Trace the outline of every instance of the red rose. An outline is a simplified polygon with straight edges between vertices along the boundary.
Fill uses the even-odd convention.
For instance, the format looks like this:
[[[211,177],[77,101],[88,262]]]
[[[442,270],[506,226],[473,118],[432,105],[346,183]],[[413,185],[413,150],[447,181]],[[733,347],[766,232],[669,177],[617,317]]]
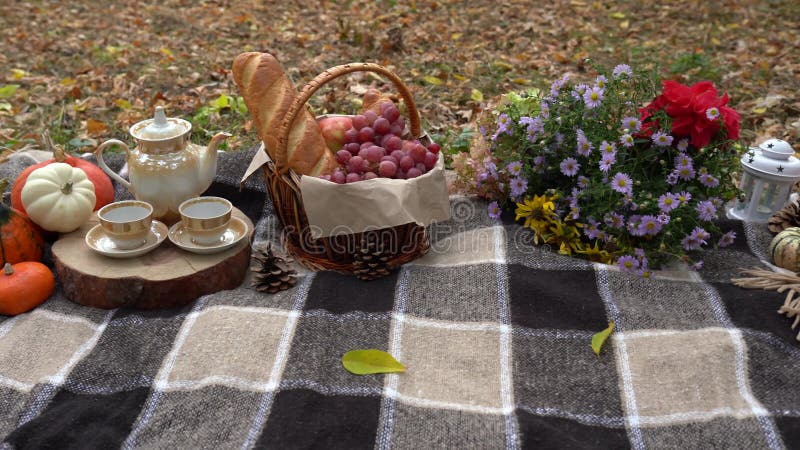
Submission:
[[[644,108],[640,109],[640,119],[643,125],[641,135],[648,137],[660,127],[657,120],[651,118],[656,111],[664,110],[672,120],[672,135],[677,138],[690,137],[690,142],[695,148],[700,149],[708,145],[721,129],[721,124],[724,123],[728,139],[738,139],[740,118],[739,113],[727,106],[728,98],[727,93],[720,98],[712,82],[705,81],[694,84],[690,87],[670,80],[664,82],[662,94]],[[707,113],[714,107],[719,112],[719,116],[712,119]]]

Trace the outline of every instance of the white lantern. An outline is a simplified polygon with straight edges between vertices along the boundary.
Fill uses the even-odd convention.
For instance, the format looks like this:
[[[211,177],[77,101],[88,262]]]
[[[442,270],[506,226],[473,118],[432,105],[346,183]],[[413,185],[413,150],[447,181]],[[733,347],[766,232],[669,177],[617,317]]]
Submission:
[[[744,194],[744,199],[737,201],[733,207],[728,210],[727,214],[728,218],[748,221],[765,222],[777,211],[784,207],[790,197],[792,185],[800,179],[800,160],[794,156],[794,151],[790,144],[780,139],[769,139],[757,147],[752,147],[741,157],[741,163],[743,170],[740,187]]]

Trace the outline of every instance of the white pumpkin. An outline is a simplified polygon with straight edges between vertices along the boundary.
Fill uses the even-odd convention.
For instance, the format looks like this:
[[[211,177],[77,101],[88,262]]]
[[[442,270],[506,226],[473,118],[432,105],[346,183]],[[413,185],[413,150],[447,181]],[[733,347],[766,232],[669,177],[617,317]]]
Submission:
[[[87,177],[84,171],[64,163],[52,163],[31,172],[21,192],[21,200],[26,211],[31,220],[46,230],[58,232],[70,232],[75,230],[88,220],[92,213],[96,199],[94,185]]]

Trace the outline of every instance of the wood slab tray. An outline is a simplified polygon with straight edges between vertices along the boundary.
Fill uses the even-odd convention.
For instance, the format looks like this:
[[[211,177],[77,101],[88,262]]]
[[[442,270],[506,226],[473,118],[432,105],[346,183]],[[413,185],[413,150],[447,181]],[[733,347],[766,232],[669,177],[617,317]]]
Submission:
[[[242,283],[249,269],[253,222],[235,207],[232,214],[247,223],[249,236],[232,248],[216,254],[204,255],[187,252],[174,245],[168,238],[155,249],[144,255],[128,259],[116,259],[100,255],[89,249],[84,240],[88,231],[98,223],[95,215],[78,230],[61,236],[51,247],[59,281],[67,298],[82,305],[107,309],[126,307],[153,309],[182,306],[204,295],[223,290],[233,289]]]

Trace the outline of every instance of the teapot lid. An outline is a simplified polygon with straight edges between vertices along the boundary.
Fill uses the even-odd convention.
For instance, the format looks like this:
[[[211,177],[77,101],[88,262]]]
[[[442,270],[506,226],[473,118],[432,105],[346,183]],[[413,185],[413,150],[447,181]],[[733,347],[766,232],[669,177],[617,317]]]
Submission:
[[[145,120],[134,124],[130,129],[130,133],[135,139],[150,140],[165,140],[174,138],[185,134],[191,130],[191,123],[185,120],[178,118],[167,118],[162,105],[155,108],[154,118]]]

